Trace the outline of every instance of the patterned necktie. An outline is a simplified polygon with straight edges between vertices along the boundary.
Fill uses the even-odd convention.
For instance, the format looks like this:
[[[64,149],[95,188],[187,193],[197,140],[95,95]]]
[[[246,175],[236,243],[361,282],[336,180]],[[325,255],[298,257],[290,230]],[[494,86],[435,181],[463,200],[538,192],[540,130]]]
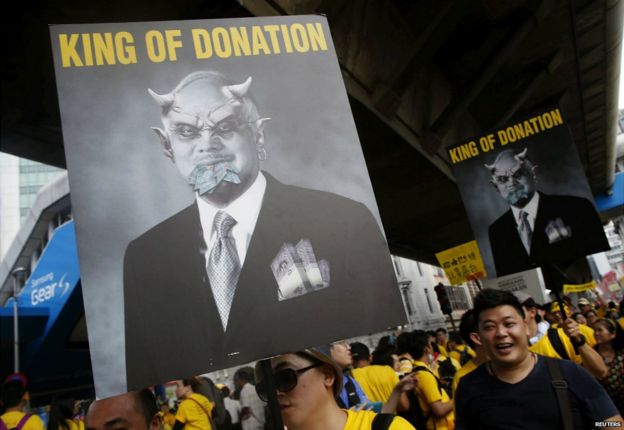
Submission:
[[[530,224],[528,220],[528,213],[522,210],[519,213],[519,221],[518,229],[520,236],[522,242],[528,254],[530,254],[531,246],[532,234],[532,230]]]
[[[210,253],[207,272],[214,298],[218,308],[224,331],[226,330],[229,314],[240,272],[240,262],[237,251],[235,241],[231,234],[231,230],[237,221],[224,211],[219,211],[216,215],[214,221],[214,229],[217,235],[217,238]]]

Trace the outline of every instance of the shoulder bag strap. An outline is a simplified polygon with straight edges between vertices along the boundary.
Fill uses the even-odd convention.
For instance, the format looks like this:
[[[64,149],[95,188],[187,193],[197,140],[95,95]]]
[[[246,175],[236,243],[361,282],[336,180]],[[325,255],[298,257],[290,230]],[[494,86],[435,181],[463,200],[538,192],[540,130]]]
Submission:
[[[548,366],[552,387],[554,388],[561,415],[564,430],[573,430],[574,428],[570,401],[567,383],[563,377],[558,360],[553,358],[543,357],[546,361]]]
[[[442,389],[443,391],[442,385],[440,380],[436,375],[430,368],[423,366],[416,366],[413,370],[413,372],[424,371],[428,372],[429,373],[435,378],[440,394],[442,394]]]
[[[25,414],[19,422],[16,427],[16,430],[21,430],[33,414],[31,413],[27,413],[29,414]]]
[[[563,359],[570,360],[570,358],[561,340],[557,329],[553,328],[549,328],[547,332],[548,339],[559,356]]]
[[[203,406],[200,402],[195,399],[191,397],[188,397],[184,400],[191,400],[194,402],[203,410],[207,417],[212,428],[214,428],[213,422],[210,414]]]
[[[386,413],[378,413],[372,421],[371,430],[388,430],[395,416],[394,414]]]
[[[8,430],[8,429],[4,421],[0,417],[0,430]]]

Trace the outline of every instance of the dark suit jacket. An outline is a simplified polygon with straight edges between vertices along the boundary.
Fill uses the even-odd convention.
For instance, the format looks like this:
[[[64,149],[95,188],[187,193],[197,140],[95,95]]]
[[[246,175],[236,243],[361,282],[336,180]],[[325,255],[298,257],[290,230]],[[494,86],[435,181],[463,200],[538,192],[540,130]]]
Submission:
[[[265,173],[267,186],[262,206],[235,293],[226,333],[222,328],[205,270],[204,243],[198,209],[195,203],[154,227],[130,243],[126,251],[124,266],[125,333],[128,389],[135,389],[158,383],[246,363],[255,359],[292,351],[397,325],[406,321],[385,239],[370,211],[362,204],[334,194],[284,185]],[[326,259],[330,265],[330,284],[328,288],[278,302],[278,285],[269,266],[284,242],[296,243],[302,238],[309,238],[317,259]]]
[[[569,262],[579,257],[602,251],[609,248],[599,217],[594,207],[587,199],[571,196],[549,195],[541,193],[533,232],[530,255],[526,251],[520,239],[511,208],[489,226],[489,236],[497,277],[526,270],[551,263],[560,263]],[[550,243],[545,231],[546,225],[558,218],[567,226],[571,228],[571,237]]]

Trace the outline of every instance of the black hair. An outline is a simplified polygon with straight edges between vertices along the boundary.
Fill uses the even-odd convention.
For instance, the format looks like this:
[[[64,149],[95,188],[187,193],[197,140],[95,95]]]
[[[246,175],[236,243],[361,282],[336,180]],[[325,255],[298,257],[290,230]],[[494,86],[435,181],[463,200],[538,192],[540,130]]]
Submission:
[[[5,409],[14,407],[19,405],[24,395],[27,391],[23,384],[20,380],[9,380],[2,385],[1,396],[3,406]]]
[[[475,348],[476,346],[474,342],[470,337],[470,333],[474,333],[478,332],[478,327],[475,321],[474,317],[474,313],[472,309],[467,311],[462,315],[459,326],[459,333],[462,338],[471,348]]]
[[[383,348],[389,346],[396,346],[396,337],[394,336],[387,335],[380,338],[377,345],[377,348]]]
[[[438,332],[444,332],[442,333],[447,334],[447,330],[446,329],[441,327],[441,328],[436,329],[435,331],[436,335]]]
[[[364,344],[360,342],[355,342],[350,344],[351,353],[354,360],[358,361],[359,360],[369,360],[370,356],[370,351],[368,347]]]
[[[75,402],[73,397],[60,396],[56,396],[52,401],[50,405],[49,421],[47,428],[49,430],[58,430],[62,429],[69,430],[69,427],[65,420],[70,420],[73,416]]]
[[[235,373],[233,377],[236,379],[244,380],[244,381],[249,383],[253,381],[254,380],[253,376],[249,373],[249,370],[245,367],[243,367],[238,369]]]
[[[408,353],[409,340],[411,332],[404,332],[398,335],[397,338],[397,352],[400,356],[400,354]]]
[[[459,345],[465,344],[464,343],[463,339],[458,332],[452,332],[449,336],[449,340]]]
[[[197,392],[200,386],[200,381],[195,377],[189,377],[191,378],[186,378],[182,380],[183,387],[184,386],[190,386],[193,392]]]
[[[393,354],[396,354],[396,349],[390,346],[378,348],[372,352],[372,357],[371,364],[376,365],[387,365],[393,368],[394,362]]]
[[[510,292],[501,290],[491,289],[483,289],[474,297],[474,319],[478,326],[480,314],[486,310],[506,305],[514,307],[523,320],[525,317],[524,310],[518,299]]]
[[[402,333],[397,340],[399,354],[408,353],[412,356],[413,359],[419,359],[424,353],[425,348],[430,345],[429,340],[429,336],[426,332],[419,330],[407,333]]]
[[[230,397],[230,391],[229,387],[225,386],[223,386],[220,390],[223,397],[226,398],[226,397]]]
[[[153,393],[150,389],[145,388],[141,390],[133,392],[137,403],[137,405],[144,418],[147,428],[149,428],[152,420],[155,415],[159,412],[157,404],[155,397]]]

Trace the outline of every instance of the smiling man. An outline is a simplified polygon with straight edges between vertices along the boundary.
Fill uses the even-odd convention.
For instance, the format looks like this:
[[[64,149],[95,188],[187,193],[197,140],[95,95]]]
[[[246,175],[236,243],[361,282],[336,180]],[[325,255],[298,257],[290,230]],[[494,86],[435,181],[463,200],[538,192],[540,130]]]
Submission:
[[[568,419],[575,430],[594,428],[595,423],[609,421],[624,423],[613,403],[600,384],[583,368],[568,360],[559,360],[542,356],[529,352],[529,330],[524,318],[524,311],[517,298],[509,292],[490,289],[485,289],[476,296],[474,302],[474,317],[478,327],[478,343],[485,349],[490,360],[460,380],[455,399],[457,424],[456,429],[558,429],[563,429],[563,421]],[[566,393],[569,400],[560,402],[568,405],[569,412],[562,412],[554,386],[567,385]]]
[[[127,381],[129,389],[248,362],[261,357],[271,356],[278,350],[296,349],[304,345],[325,343],[329,332],[336,338],[351,336],[354,332],[373,332],[380,326],[397,324],[395,316],[402,307],[399,296],[387,293],[396,283],[385,239],[371,212],[363,204],[335,194],[285,185],[260,168],[270,149],[264,136],[268,118],[262,116],[251,94],[252,77],[237,83],[219,73],[208,71],[189,74],[169,93],[162,95],[149,91],[160,112],[162,128],[154,127],[163,152],[196,195],[191,205],[155,226],[131,242],[126,251],[124,265],[124,296]],[[162,354],[162,339],[177,339],[176,354]],[[365,322],[346,317],[351,311],[371,316]]]
[[[510,150],[502,150],[491,165],[485,165],[491,175],[491,183],[503,200],[509,205],[510,209],[500,216],[489,228],[489,238],[497,276],[501,276],[526,270],[546,263],[565,262],[609,248],[598,214],[590,201],[580,197],[564,195],[550,195],[538,191],[537,167],[529,160],[526,149],[518,154]]]

